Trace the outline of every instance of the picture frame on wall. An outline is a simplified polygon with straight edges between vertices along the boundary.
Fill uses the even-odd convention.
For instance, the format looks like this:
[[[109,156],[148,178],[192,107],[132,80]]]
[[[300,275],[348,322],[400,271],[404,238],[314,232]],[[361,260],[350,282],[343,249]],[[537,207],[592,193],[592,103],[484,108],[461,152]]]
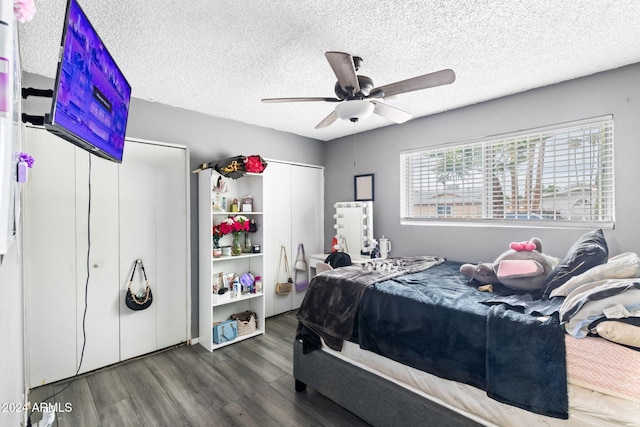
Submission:
[[[354,175],[354,201],[374,201],[374,174],[365,174],[361,175]]]

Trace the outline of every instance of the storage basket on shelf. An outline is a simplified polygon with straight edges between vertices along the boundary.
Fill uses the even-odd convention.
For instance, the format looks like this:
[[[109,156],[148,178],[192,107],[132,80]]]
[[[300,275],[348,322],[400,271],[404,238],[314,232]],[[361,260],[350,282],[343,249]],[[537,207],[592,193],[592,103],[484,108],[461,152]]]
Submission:
[[[250,334],[256,331],[258,326],[257,323],[257,314],[252,311],[243,311],[245,312],[236,313],[231,315],[230,319],[237,321],[238,327],[238,335],[241,336]]]

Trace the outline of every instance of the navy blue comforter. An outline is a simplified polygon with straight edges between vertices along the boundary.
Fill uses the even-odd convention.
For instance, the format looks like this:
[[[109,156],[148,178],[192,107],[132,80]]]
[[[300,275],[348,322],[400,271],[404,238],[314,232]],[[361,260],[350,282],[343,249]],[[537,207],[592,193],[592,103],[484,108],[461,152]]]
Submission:
[[[447,262],[424,271],[380,282],[370,286],[364,291],[357,318],[357,331],[353,337],[361,347],[402,363],[444,378],[466,383],[485,390],[494,399],[538,413],[564,419],[568,418],[568,402],[566,380],[566,359],[563,332],[556,317],[539,317],[510,310],[504,305],[490,305],[485,303],[492,295],[480,291],[459,273],[460,263]]]
[[[487,304],[492,295],[480,291],[458,272],[461,263],[445,262],[425,270],[388,279],[367,286],[360,299],[351,338],[363,348],[404,364],[444,378],[472,385],[487,391],[491,398],[534,412],[558,418],[568,418],[568,406],[564,334],[555,315],[542,318],[508,309],[504,304]],[[305,304],[314,287],[313,280],[298,315],[302,325],[308,323],[310,309]],[[336,280],[336,286],[345,285]]]
[[[403,276],[369,286],[365,291],[360,306],[356,339],[360,347],[443,378],[464,382],[485,389],[485,376],[486,320],[490,307],[481,303],[487,298],[487,294],[476,291],[456,269],[457,263],[448,262],[421,272]]]

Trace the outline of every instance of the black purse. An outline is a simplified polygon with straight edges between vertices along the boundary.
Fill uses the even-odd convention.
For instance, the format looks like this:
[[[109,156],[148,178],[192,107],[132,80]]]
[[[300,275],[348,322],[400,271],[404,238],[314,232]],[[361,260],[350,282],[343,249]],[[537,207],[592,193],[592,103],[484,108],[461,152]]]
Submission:
[[[145,270],[141,259],[136,260],[128,286],[125,298],[125,303],[128,308],[135,311],[143,310],[147,308],[152,304],[153,298],[152,292],[148,282]],[[143,274],[146,287],[145,291],[135,294],[133,293],[131,288],[136,269],[139,264]]]

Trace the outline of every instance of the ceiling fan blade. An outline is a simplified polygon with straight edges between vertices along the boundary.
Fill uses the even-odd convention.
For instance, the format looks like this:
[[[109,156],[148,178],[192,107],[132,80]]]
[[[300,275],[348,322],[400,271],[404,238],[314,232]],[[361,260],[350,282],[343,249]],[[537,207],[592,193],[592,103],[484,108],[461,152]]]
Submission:
[[[315,129],[319,129],[324,128],[330,125],[338,119],[338,116],[335,111],[333,111],[319,123],[315,126]]]
[[[265,98],[260,101],[267,103],[274,103],[295,102],[314,102],[318,101],[331,102],[338,102],[343,101],[337,98],[319,97],[299,97],[295,98]]]
[[[360,87],[356,73],[353,59],[350,54],[339,52],[326,52],[325,55],[333,71],[336,76],[341,87],[344,91],[350,94],[354,94],[360,92]]]
[[[370,100],[375,106],[374,113],[386,118],[396,123],[403,123],[407,121],[413,117],[411,114],[397,108],[381,102],[376,100]]]
[[[381,91],[384,93],[384,97],[388,97],[409,92],[453,83],[455,80],[455,73],[450,69],[443,70],[404,80],[378,87],[371,90],[371,94],[374,95]]]

